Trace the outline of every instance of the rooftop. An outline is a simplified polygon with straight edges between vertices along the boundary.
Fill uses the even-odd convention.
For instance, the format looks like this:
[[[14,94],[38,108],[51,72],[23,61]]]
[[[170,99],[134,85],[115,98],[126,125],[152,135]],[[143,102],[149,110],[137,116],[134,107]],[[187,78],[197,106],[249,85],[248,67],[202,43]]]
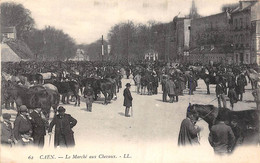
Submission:
[[[14,26],[12,27],[2,27],[1,29],[1,33],[15,33],[16,31],[15,27]]]

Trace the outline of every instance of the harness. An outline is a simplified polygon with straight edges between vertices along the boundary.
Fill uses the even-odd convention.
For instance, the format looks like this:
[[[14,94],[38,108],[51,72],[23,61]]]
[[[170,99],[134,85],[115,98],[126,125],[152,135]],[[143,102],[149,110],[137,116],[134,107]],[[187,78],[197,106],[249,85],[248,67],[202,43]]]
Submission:
[[[213,109],[203,117],[197,121],[200,121],[204,119],[214,111],[215,111],[215,108]],[[204,107],[203,105],[202,107]],[[195,107],[195,106],[194,105],[194,107]],[[197,112],[197,111],[196,110],[196,112]]]

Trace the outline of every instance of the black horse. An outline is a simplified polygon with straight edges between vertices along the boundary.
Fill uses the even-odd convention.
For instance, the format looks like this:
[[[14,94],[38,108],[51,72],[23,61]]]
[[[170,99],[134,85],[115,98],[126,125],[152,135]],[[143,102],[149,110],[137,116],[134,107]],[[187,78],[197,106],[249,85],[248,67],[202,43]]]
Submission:
[[[76,105],[80,106],[80,98],[79,93],[80,85],[75,81],[68,81],[64,82],[54,81],[50,83],[57,87],[58,91],[62,96],[62,102],[69,104],[69,99],[70,95],[74,95],[76,98],[75,104],[73,105],[78,106]],[[67,101],[65,102],[65,98],[67,98]]]
[[[101,79],[90,78],[86,78],[82,80],[83,85],[85,85],[90,84],[94,91],[94,100],[97,100],[97,95],[101,92],[104,96],[105,98],[104,103],[105,105],[109,103],[113,97],[114,94],[116,97],[116,81],[113,79],[109,78]]]
[[[188,107],[187,112],[188,112],[192,113],[195,117],[200,118],[204,120],[208,123],[209,127],[210,130],[215,123],[216,119],[218,115],[224,116],[225,122],[227,125],[231,126],[237,141],[237,145],[238,143],[249,144],[256,144],[260,143],[259,136],[259,121],[260,111],[258,110],[250,110],[236,111],[232,111],[226,108],[218,108],[212,105],[205,105],[193,104]]]

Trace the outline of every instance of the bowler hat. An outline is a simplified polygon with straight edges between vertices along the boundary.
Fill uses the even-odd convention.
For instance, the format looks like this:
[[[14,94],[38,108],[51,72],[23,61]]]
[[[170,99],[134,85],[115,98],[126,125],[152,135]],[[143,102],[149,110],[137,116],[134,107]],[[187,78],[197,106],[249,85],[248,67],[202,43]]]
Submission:
[[[5,113],[1,116],[3,116],[3,119],[10,120],[11,116],[9,113]]]
[[[65,112],[66,109],[64,107],[60,106],[58,109],[58,112]]]
[[[20,112],[27,112],[28,110],[28,109],[25,105],[21,105],[20,108]]]
[[[132,85],[129,83],[128,83],[124,86],[129,87]]]

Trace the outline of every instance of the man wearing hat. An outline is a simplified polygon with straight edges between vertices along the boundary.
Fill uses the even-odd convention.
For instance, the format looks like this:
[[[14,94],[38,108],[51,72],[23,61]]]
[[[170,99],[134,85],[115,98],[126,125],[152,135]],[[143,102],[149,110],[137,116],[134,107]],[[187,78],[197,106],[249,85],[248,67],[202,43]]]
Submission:
[[[86,98],[86,103],[87,111],[92,112],[92,104],[94,100],[93,101],[94,96],[94,92],[92,86],[91,88],[91,84],[88,84],[85,88],[83,92],[84,96],[85,100]]]
[[[23,139],[21,139],[25,136],[28,137],[27,135],[31,136],[32,130],[32,126],[30,120],[29,121],[28,111],[27,107],[25,105],[21,105],[20,108],[20,113],[16,118],[14,122],[14,137],[18,142],[19,144],[23,144]]]
[[[44,137],[46,134],[46,126],[48,125],[48,121],[47,120],[41,112],[41,108],[36,108],[30,115],[32,118],[31,122],[32,124],[32,135],[34,142],[33,140],[34,145],[35,145],[42,148],[44,145]]]
[[[130,117],[129,112],[130,107],[132,107],[132,102],[133,98],[132,98],[130,90],[131,84],[129,83],[127,83],[123,93],[124,98],[124,102],[123,106],[127,107],[126,108],[125,111],[125,115],[126,117]]]
[[[1,124],[1,144],[4,145],[9,145],[11,146],[14,141],[13,142],[13,137],[12,126],[10,122],[11,115],[9,113],[5,113],[1,116],[3,116],[3,122]]]
[[[219,113],[216,119],[217,123],[211,127],[209,137],[208,139],[211,146],[213,147],[215,154],[222,155],[224,155],[231,152],[234,146],[235,141],[235,137],[233,132],[230,126],[226,125],[224,121],[225,121],[225,117],[229,116],[225,113]]]
[[[199,139],[198,135],[202,129],[201,127],[195,125],[198,119],[199,118],[194,115],[188,110],[186,116],[186,118],[182,121],[179,133],[178,142],[178,146],[186,146],[199,145]]]
[[[77,120],[73,118],[70,114],[65,114],[65,110],[66,111],[64,107],[60,106],[58,109],[58,115],[56,115],[50,124],[49,131],[48,129],[49,134],[52,134],[52,130],[55,124],[55,130],[54,143],[54,147],[58,147],[56,146],[63,147],[71,147],[75,146],[74,133],[72,130],[73,127],[77,124]]]

